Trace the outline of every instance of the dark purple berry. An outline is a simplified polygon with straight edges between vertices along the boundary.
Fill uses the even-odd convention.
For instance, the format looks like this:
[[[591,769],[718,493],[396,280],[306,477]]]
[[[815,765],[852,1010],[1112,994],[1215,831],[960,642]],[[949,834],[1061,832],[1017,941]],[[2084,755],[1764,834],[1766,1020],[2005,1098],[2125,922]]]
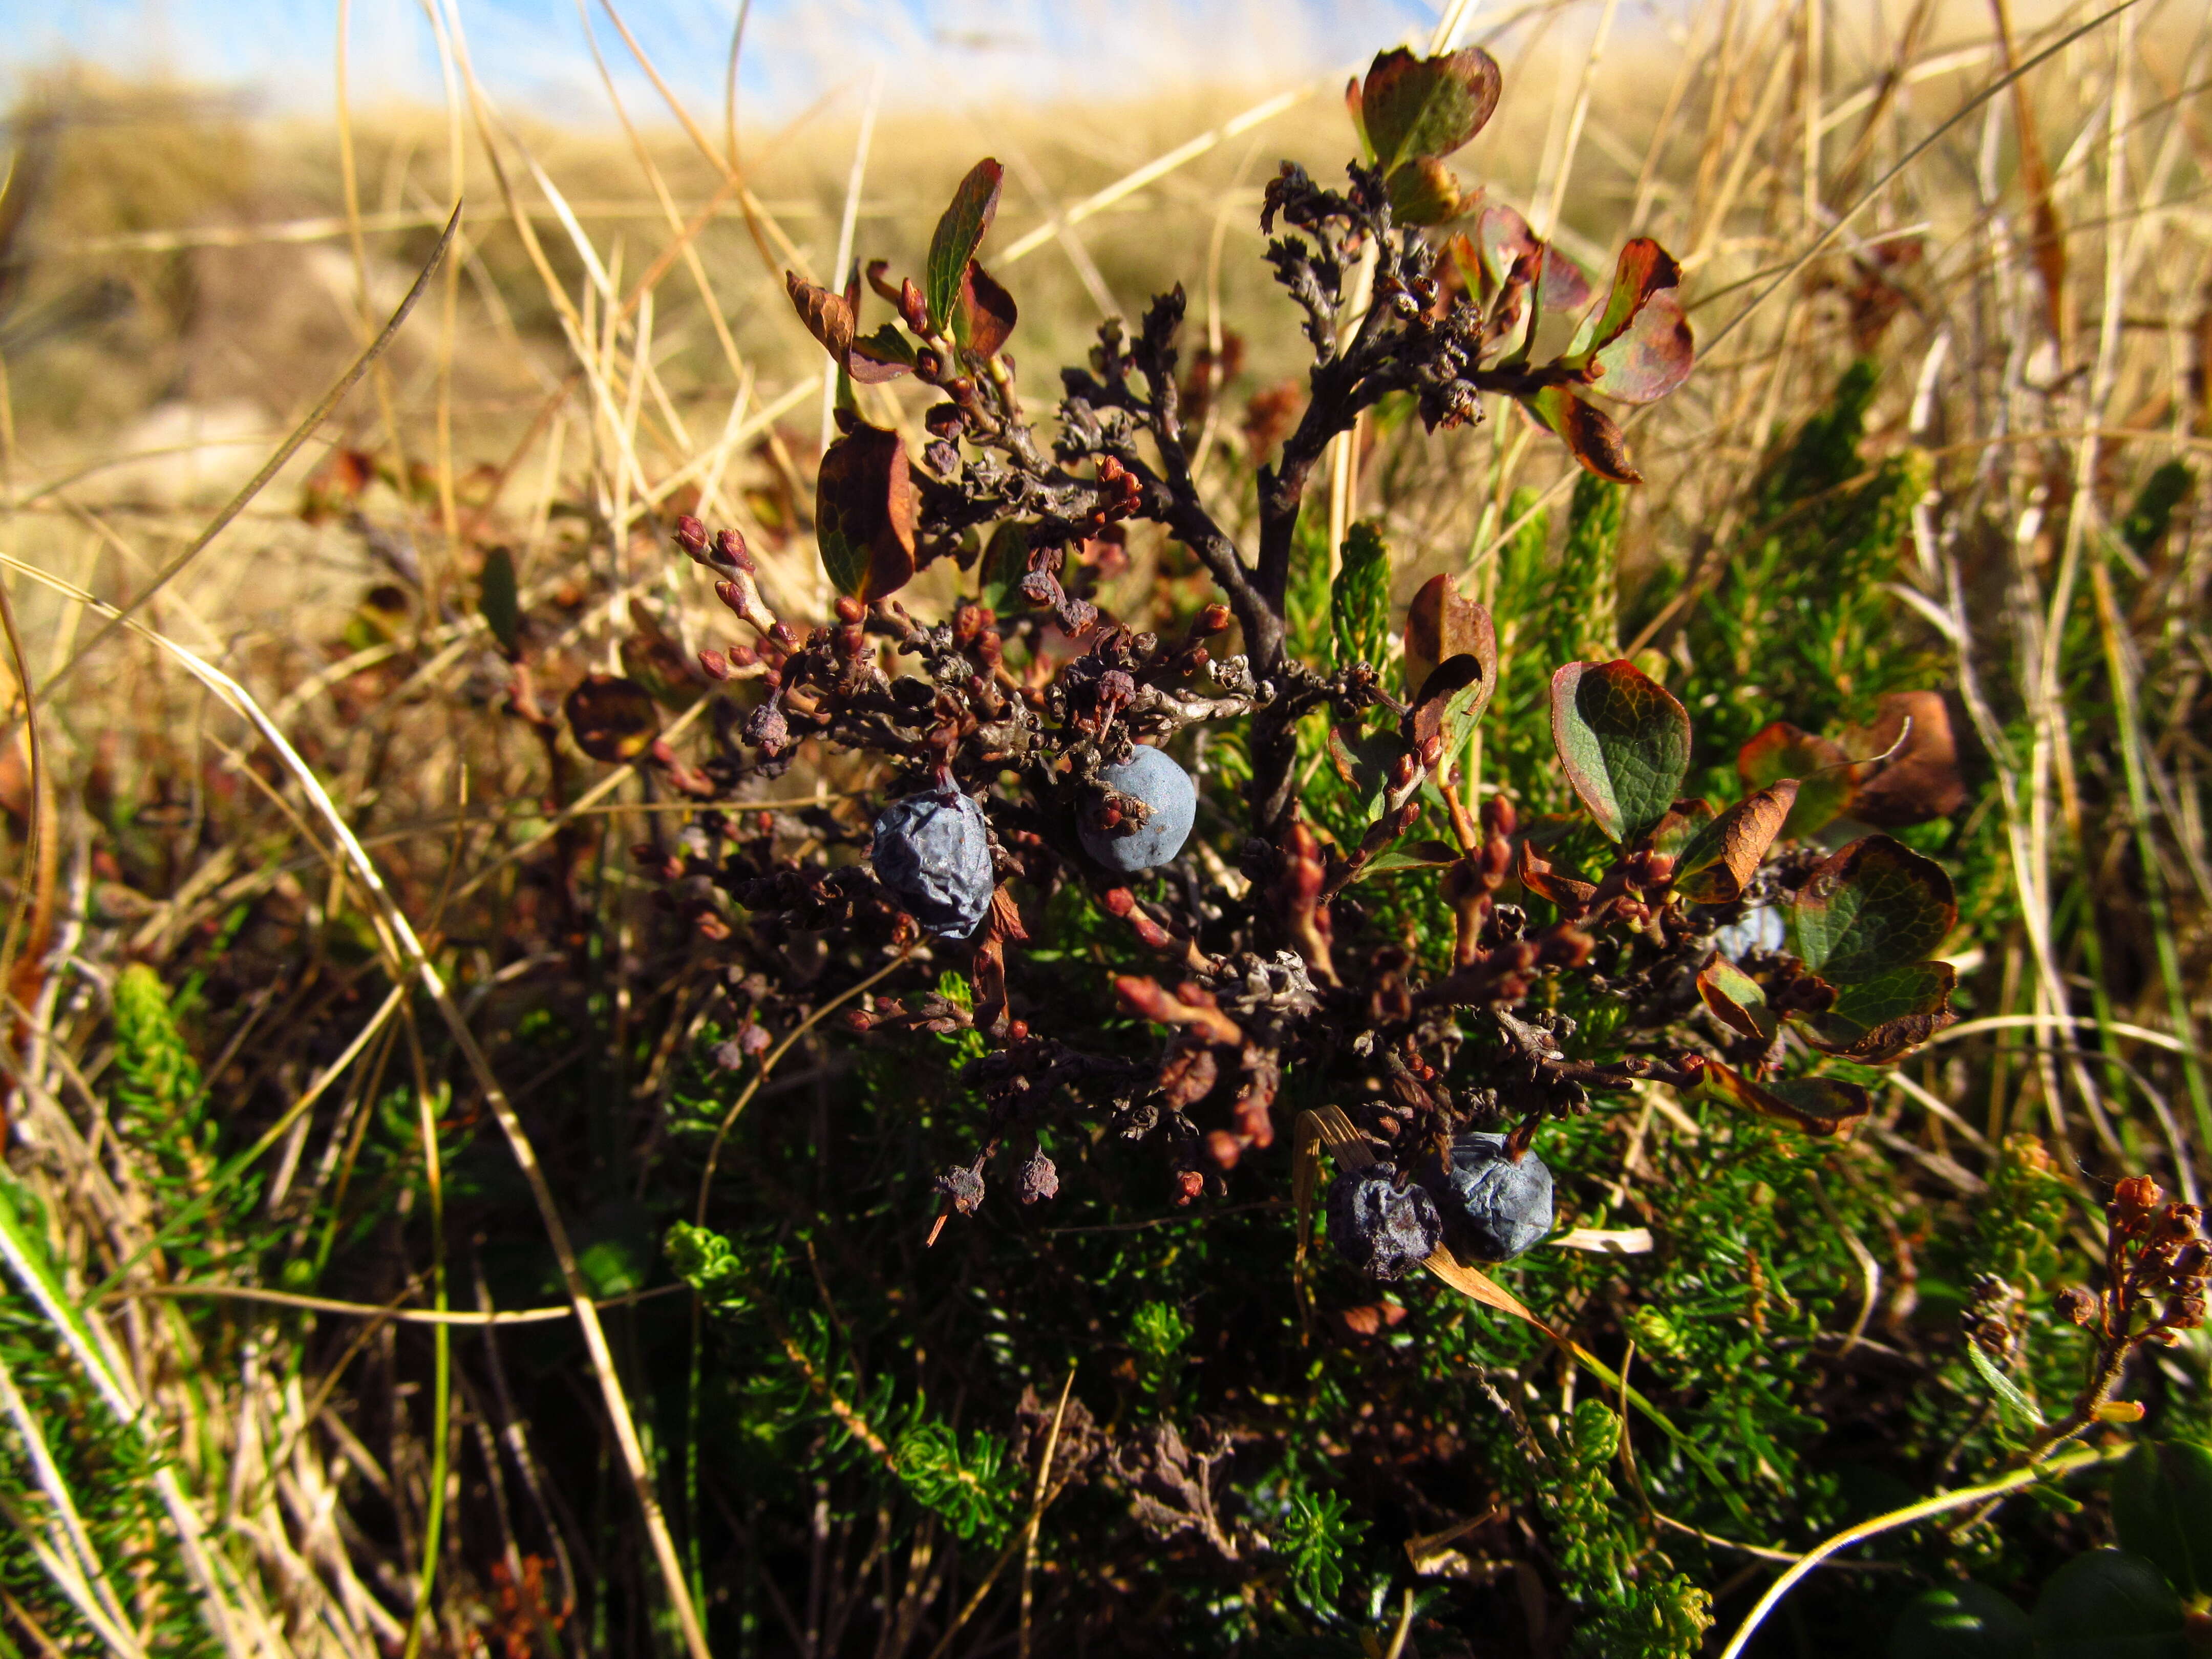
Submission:
[[[1158,749],[1139,744],[1127,763],[1102,769],[1099,780],[1113,790],[1143,802],[1152,811],[1141,823],[1119,825],[1109,830],[1081,824],[1079,832],[1085,850],[1101,864],[1121,873],[1135,873],[1168,862],[1177,854],[1194,827],[1197,799],[1196,786],[1188,773]]]
[[[1326,1205],[1327,1232],[1333,1247],[1359,1271],[1377,1279],[1395,1279],[1415,1267],[1436,1249],[1441,1232],[1441,1220],[1431,1195],[1419,1186],[1398,1187],[1394,1164],[1380,1162],[1339,1175],[1329,1187]]]
[[[964,938],[974,933],[990,908],[995,880],[985,817],[975,802],[955,791],[913,795],[887,805],[876,820],[871,854],[877,876],[896,901],[930,933],[941,938]]]
[[[1553,1229],[1554,1212],[1553,1176],[1546,1164],[1531,1150],[1515,1161],[1507,1155],[1504,1135],[1475,1132],[1454,1138],[1449,1167],[1444,1173],[1437,1193],[1446,1241],[1455,1254],[1482,1261],[1502,1261],[1516,1257],[1536,1244]]]

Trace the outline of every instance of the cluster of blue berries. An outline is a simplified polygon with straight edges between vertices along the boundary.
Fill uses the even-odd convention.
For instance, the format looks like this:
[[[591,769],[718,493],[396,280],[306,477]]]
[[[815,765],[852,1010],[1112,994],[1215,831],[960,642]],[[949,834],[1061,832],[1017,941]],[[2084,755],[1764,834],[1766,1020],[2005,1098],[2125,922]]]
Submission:
[[[1413,1269],[1443,1242],[1458,1256],[1472,1261],[1501,1262],[1522,1254],[1551,1231],[1554,1213],[1553,1179],[1547,1166],[1531,1151],[1513,1158],[1504,1135],[1474,1132],[1453,1139],[1449,1164],[1424,1181],[1401,1182],[1395,1164],[1382,1161],[1340,1173],[1327,1193],[1326,1230],[1333,1247],[1361,1273],[1379,1279],[1395,1279]]]
[[[890,803],[877,816],[871,858],[878,877],[894,900],[933,936],[963,939],[973,933],[990,910],[995,879],[986,817],[974,800],[950,787],[911,795]],[[1140,802],[1149,811],[1141,822],[1104,828],[1082,824],[1079,835],[1090,856],[1116,873],[1136,873],[1170,861],[1181,850],[1194,823],[1198,793],[1191,776],[1158,749],[1139,745],[1127,762],[1102,769],[1100,778],[1111,790]]]

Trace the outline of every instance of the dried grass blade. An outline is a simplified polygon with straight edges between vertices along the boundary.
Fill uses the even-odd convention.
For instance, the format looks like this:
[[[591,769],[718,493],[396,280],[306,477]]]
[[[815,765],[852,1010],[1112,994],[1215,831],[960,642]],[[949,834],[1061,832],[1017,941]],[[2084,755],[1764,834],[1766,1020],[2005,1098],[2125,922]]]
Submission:
[[[457,202],[429,258],[386,324],[306,417],[183,551],[162,567],[152,580],[123,606],[111,609],[109,621],[45,681],[37,696],[43,702],[95,650],[106,641],[190,564],[216,539],[301,447],[391,344],[448,252],[460,226],[461,204]]]

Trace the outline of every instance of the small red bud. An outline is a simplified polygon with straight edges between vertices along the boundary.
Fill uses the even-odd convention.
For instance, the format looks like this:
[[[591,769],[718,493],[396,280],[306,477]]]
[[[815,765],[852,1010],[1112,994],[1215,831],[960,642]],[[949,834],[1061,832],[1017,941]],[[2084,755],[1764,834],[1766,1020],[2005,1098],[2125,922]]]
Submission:
[[[702,670],[712,679],[723,682],[730,678],[731,667],[728,657],[721,651],[710,647],[702,649],[697,655]]]
[[[749,572],[754,571],[756,566],[743,536],[735,530],[724,529],[716,537],[715,550],[720,562]]]
[[[685,514],[678,517],[675,524],[674,537],[678,545],[689,555],[696,558],[704,552],[708,544],[708,533],[702,522],[695,516]]]

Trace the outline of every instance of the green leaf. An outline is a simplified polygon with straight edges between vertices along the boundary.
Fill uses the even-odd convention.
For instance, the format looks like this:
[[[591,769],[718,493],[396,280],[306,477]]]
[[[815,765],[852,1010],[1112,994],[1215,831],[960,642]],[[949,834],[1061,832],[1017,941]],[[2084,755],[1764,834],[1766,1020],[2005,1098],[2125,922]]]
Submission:
[[[1880,1064],[1923,1043],[1956,1018],[1948,1008],[1948,995],[1955,983],[1955,969],[1949,962],[1921,962],[1901,964],[1864,979],[1838,984],[1834,1005],[1811,1020],[1815,1046],[1863,1061]]]
[[[1405,871],[1443,868],[1458,862],[1462,855],[1457,848],[1442,842],[1431,840],[1416,842],[1408,847],[1382,852],[1367,863],[1354,879],[1364,880],[1382,875]]]
[[[511,658],[520,650],[520,616],[517,580],[512,554],[504,545],[492,548],[485,556],[480,580],[480,611],[492,635]]]
[[[1956,906],[1950,878],[1940,865],[1886,836],[1871,836],[1852,842],[1817,866],[1800,892],[1794,917],[1801,957],[1811,970],[1838,986],[1881,975],[1888,969],[1922,961],[1941,944],[1956,921]]]
[[[1990,1358],[1978,1343],[1970,1340],[1965,1344],[1970,1362],[2004,1408],[2029,1426],[2043,1427],[2045,1420],[2039,1407]]]
[[[925,296],[931,325],[940,332],[951,332],[964,275],[995,215],[1003,178],[1003,167],[994,159],[985,158],[966,174],[935,228],[927,261]]]
[[[2179,1598],[2153,1562],[2117,1548],[2087,1551],[2060,1567],[2045,1583],[2032,1614],[2038,1659],[2183,1659],[2188,1650],[2185,1634],[2185,1613]]]
[[[1908,1604],[1890,1633],[1887,1659],[2033,1659],[2033,1631],[2027,1614],[2007,1596],[1974,1581],[1963,1580],[1928,1589]]]
[[[2212,1448],[2187,1441],[2141,1442],[2115,1471],[2111,1490],[2112,1516],[2120,1546],[2157,1564],[2168,1581],[2186,1600],[2212,1593]]]
[[[1376,55],[1361,87],[1361,116],[1365,135],[1386,174],[1413,156],[1445,156],[1466,144],[1487,123],[1498,102],[1502,78],[1496,61],[1477,46],[1431,58],[1417,58],[1402,47]]]
[[[1686,713],[1677,700],[1631,663],[1619,659],[1606,664],[1575,663],[1559,669],[1552,681],[1552,723],[1554,743],[1571,783],[1601,832],[1619,845],[1633,845],[1656,829],[1673,805],[1688,768],[1690,730]]]
[[[1416,155],[1400,164],[1389,174],[1386,183],[1395,221],[1401,224],[1429,227],[1443,224],[1459,216],[1467,200],[1457,179],[1443,162],[1430,155]]]
[[[1380,670],[1387,659],[1390,617],[1390,556],[1377,521],[1361,520],[1352,525],[1342,547],[1341,565],[1331,589],[1331,629],[1336,666],[1343,670],[1362,662]]]

